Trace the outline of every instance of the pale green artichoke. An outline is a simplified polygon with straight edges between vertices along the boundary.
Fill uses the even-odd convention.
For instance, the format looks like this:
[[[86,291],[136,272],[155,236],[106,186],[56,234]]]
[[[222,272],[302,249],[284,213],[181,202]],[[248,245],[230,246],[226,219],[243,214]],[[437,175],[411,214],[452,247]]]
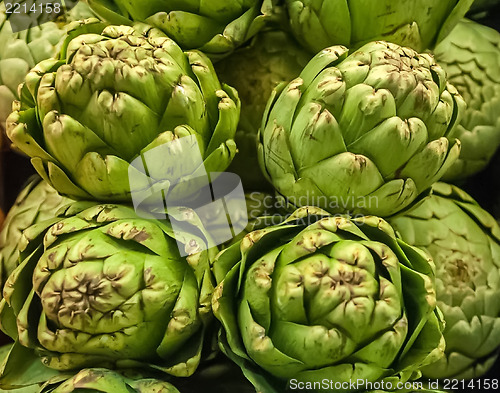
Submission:
[[[61,51],[62,60],[49,60],[39,63],[27,76],[21,101],[8,119],[7,134],[16,147],[31,157],[33,165],[40,175],[62,194],[77,199],[91,199],[130,202],[132,193],[145,192],[159,184],[168,194],[170,185],[178,184],[183,176],[189,177],[192,172],[181,171],[171,175],[170,166],[185,165],[167,157],[143,171],[131,166],[132,161],[146,160],[150,150],[186,136],[194,136],[207,172],[222,172],[228,167],[237,149],[233,139],[239,117],[239,100],[235,89],[225,85],[221,86],[209,58],[197,51],[183,52],[174,42],[157,29],[141,24],[134,26],[104,26],[96,20],[88,20],[72,30]]]
[[[293,206],[315,205],[334,213],[372,214],[380,216],[389,216],[408,206],[440,179],[459,156],[460,144],[451,137],[465,104],[455,88],[447,83],[444,70],[437,65],[431,55],[417,53],[411,49],[384,42],[373,42],[350,54],[346,48],[341,46],[327,48],[316,55],[308,64],[298,78],[275,89],[266,109],[260,132],[259,158],[262,169],[278,192]]]
[[[22,232],[32,225],[48,220],[53,220],[56,222],[57,211],[63,206],[72,202],[72,200],[61,196],[47,183],[37,176],[32,179],[26,187],[18,196],[14,204],[8,213],[0,233],[0,291],[2,288],[7,278],[19,264],[19,256],[18,243],[22,236]]]
[[[448,181],[456,181],[472,175],[485,168],[500,144],[500,33],[495,30],[469,20],[463,19],[455,28],[448,37],[437,46],[434,53],[436,60],[446,72],[449,80],[457,89],[463,97],[467,104],[467,108],[464,112],[461,122],[457,127],[454,135],[461,141],[462,150],[458,160],[442,178]]]
[[[419,377],[418,368],[441,358],[444,348],[441,319],[436,304],[432,261],[420,251],[397,239],[392,228],[382,219],[371,216],[356,218],[329,215],[326,211],[310,207],[300,209],[280,224],[252,232],[217,256],[212,266],[218,283],[212,301],[213,312],[223,325],[219,338],[221,349],[242,368],[245,375],[261,393],[283,393],[288,382],[318,382],[325,378],[349,385],[349,381],[363,380],[396,383]],[[353,391],[345,387],[335,387],[336,392]]]
[[[56,54],[57,48],[65,32],[60,29],[56,23],[50,22],[24,30],[18,33],[13,33],[6,15],[4,1],[0,5],[0,123],[2,130],[5,129],[5,122],[12,109],[12,102],[18,98],[18,85],[23,82],[26,75],[35,64]]]
[[[21,263],[9,277],[4,287],[4,297],[0,304],[0,322],[3,331],[17,340],[21,346],[35,349],[47,367],[59,370],[73,370],[87,367],[150,368],[178,376],[190,376],[200,363],[205,331],[212,318],[210,303],[213,287],[209,264],[216,250],[207,248],[207,238],[203,236],[203,229],[194,222],[184,220],[186,233],[173,232],[169,221],[141,218],[132,208],[119,205],[95,205],[89,202],[77,202],[65,208],[57,222],[50,221],[36,224],[23,232],[23,237],[19,244]],[[187,257],[180,257],[178,242],[184,245]]]
[[[481,208],[468,194],[453,186],[438,182],[433,188],[433,195],[419,206],[403,215],[389,220],[405,242],[423,249],[433,258],[436,266],[436,278],[438,306],[443,312],[446,324],[444,335],[446,342],[446,357],[423,369],[424,375],[430,378],[450,378],[463,379],[476,378],[487,372],[499,354],[500,345],[500,228],[493,217]]]
[[[144,22],[161,30],[176,42],[184,49],[198,49],[213,59],[218,59],[227,55],[254,35],[265,25],[266,19],[270,18],[273,12],[273,0],[238,0],[209,1],[193,0],[187,1],[165,0],[125,0],[85,0],[100,17],[113,24],[129,24],[133,21]]]
[[[447,35],[470,8],[474,0],[376,0],[286,0],[290,22],[291,30],[300,42],[313,53],[333,45],[342,45],[352,48],[356,48],[368,42],[378,40],[388,41],[420,51],[433,47]]]
[[[32,26],[28,29],[13,33],[7,16],[4,1],[0,5],[0,129],[4,130],[7,117],[12,111],[12,101],[19,99],[18,88],[31,68],[41,61],[55,56],[65,34],[65,27],[68,22],[93,16],[90,10],[84,3],[79,3],[66,15],[54,21]]]
[[[249,190],[262,190],[269,187],[259,167],[257,156],[257,135],[263,116],[266,104],[273,90],[280,82],[289,81],[297,77],[311,58],[311,55],[299,46],[291,35],[279,30],[272,30],[260,33],[253,39],[249,45],[239,49],[225,60],[216,64],[215,68],[221,80],[237,89],[241,102],[241,114],[235,139],[238,148],[238,152],[229,170],[236,173],[242,178],[244,186]]]

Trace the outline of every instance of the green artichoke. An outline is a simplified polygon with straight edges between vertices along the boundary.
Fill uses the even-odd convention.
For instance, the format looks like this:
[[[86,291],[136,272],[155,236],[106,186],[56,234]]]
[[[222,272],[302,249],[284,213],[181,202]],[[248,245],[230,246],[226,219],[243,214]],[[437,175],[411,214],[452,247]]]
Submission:
[[[495,30],[469,20],[463,19],[455,28],[448,37],[437,46],[434,53],[436,60],[446,72],[449,80],[457,89],[468,104],[460,123],[457,127],[454,135],[461,141],[462,150],[458,160],[442,178],[448,181],[456,181],[474,174],[485,168],[497,149],[500,145],[500,74],[500,33]]]
[[[10,344],[0,348],[0,358],[4,367],[0,379],[0,386],[7,385],[5,390],[0,388],[0,392],[25,393],[56,393],[89,392],[96,393],[100,392],[109,393],[180,393],[171,383],[158,378],[158,375],[147,376],[128,370],[113,371],[108,369],[98,368],[82,369],[74,375],[62,373],[55,373],[46,368],[33,354],[23,353],[29,358],[20,358],[21,353],[15,353],[19,344]],[[12,367],[11,363],[16,363],[20,372],[17,372],[15,383],[19,384],[20,388],[5,383],[5,367]],[[26,366],[31,360],[35,361],[27,368]]]
[[[408,206],[444,174],[459,156],[460,143],[450,137],[465,105],[455,88],[446,82],[445,71],[427,54],[418,54],[411,49],[384,42],[373,42],[351,54],[342,46],[330,47],[317,54],[308,64],[297,79],[276,88],[267,106],[260,132],[259,161],[264,172],[279,193],[294,206],[314,205],[334,213],[372,214],[386,217]]]
[[[444,333],[446,344],[446,356],[434,364],[423,369],[424,375],[430,378],[448,378],[465,379],[480,377],[494,364],[500,344],[500,228],[492,216],[482,209],[468,194],[453,186],[443,183],[437,183],[433,188],[433,195],[419,206],[403,215],[390,220],[390,222],[405,242],[423,249],[434,259],[436,266],[436,281],[438,305],[444,315],[446,326]]]
[[[216,249],[207,249],[203,229],[193,221],[183,221],[188,226],[185,233],[173,233],[170,221],[140,218],[132,208],[120,205],[95,205],[89,202],[77,202],[66,207],[55,224],[51,221],[37,224],[25,230],[19,243],[21,263],[9,277],[4,287],[4,297],[0,304],[0,319],[2,330],[25,347],[34,348],[48,367],[58,370],[71,370],[89,367],[153,368],[177,376],[189,376],[195,371],[200,361],[205,329],[212,318],[210,303],[213,287],[209,264]],[[188,256],[181,258],[177,243],[183,244]]]
[[[198,49],[213,59],[218,59],[225,56],[244,43],[259,31],[265,24],[266,19],[270,18],[273,12],[273,0],[245,0],[241,1],[227,0],[206,1],[194,0],[187,1],[165,0],[149,0],[145,2],[141,0],[85,0],[100,17],[113,24],[128,24],[132,21],[144,22],[161,30],[176,42],[184,49]]]
[[[33,224],[39,223],[48,220],[55,219],[57,211],[63,206],[72,202],[70,199],[61,196],[47,183],[36,176],[29,183],[23,191],[18,196],[13,206],[7,215],[5,222],[0,233],[0,291],[2,288],[7,278],[19,264],[19,251],[17,247],[18,243],[22,236],[22,232]]]
[[[178,393],[180,392],[169,382],[153,378],[145,378],[135,375],[129,375],[126,373],[120,373],[107,369],[95,368],[84,369],[79,372],[73,377],[67,380],[54,389],[49,391],[54,393],[93,392],[97,393],[101,392],[106,393]]]
[[[168,179],[170,166],[183,165],[163,157],[163,161],[143,172],[130,165],[131,161],[146,160],[150,150],[188,136],[195,138],[207,172],[222,172],[228,167],[236,151],[233,139],[239,117],[239,100],[235,90],[225,85],[221,86],[209,59],[198,51],[183,52],[175,43],[160,31],[145,25],[105,27],[95,20],[88,20],[70,32],[61,52],[62,60],[49,60],[39,63],[26,77],[21,101],[8,119],[7,134],[17,147],[32,158],[32,163],[40,175],[62,194],[77,199],[91,199],[129,202],[133,193],[140,193],[159,183],[164,188],[180,182],[179,178]],[[192,173],[179,173],[186,177]]]
[[[313,53],[333,45],[342,45],[352,48],[356,48],[368,42],[378,40],[388,41],[420,51],[433,47],[447,35],[470,8],[474,0],[380,0],[376,1],[370,0],[286,0],[289,15],[291,30],[300,42]]]
[[[374,216],[357,218],[333,216],[320,209],[303,207],[280,224],[252,232],[217,256],[212,266],[218,283],[212,301],[213,311],[223,326],[219,339],[221,349],[242,368],[245,375],[259,391],[266,393],[284,392],[288,380],[293,391],[292,382],[317,383],[326,378],[343,386],[333,385],[336,392],[352,391],[344,385],[359,379],[397,384],[419,376],[418,368],[441,357],[444,349],[441,318],[436,304],[432,262],[419,250],[397,240],[391,227],[383,220]]]
[[[93,16],[90,10],[84,3],[79,3],[65,16],[55,21],[33,26],[25,30],[13,34],[7,15],[4,1],[0,5],[0,129],[4,130],[7,117],[12,111],[12,101],[19,99],[18,88],[31,68],[41,61],[53,57],[57,52],[65,33],[65,27],[70,21],[87,18]]]
[[[282,81],[289,81],[297,77],[311,58],[311,55],[299,46],[291,35],[279,30],[272,30],[259,33],[249,45],[238,50],[222,62],[216,63],[215,68],[221,80],[237,89],[241,102],[241,114],[235,139],[238,148],[238,152],[229,170],[236,173],[242,178],[244,186],[249,190],[260,190],[268,188],[267,182],[259,168],[257,157],[257,133],[260,126],[267,102],[274,88]]]
[[[158,374],[144,375],[135,371],[127,370],[112,371],[108,369],[98,368],[83,369],[74,374],[58,373],[45,367],[37,356],[31,351],[21,348],[17,342],[14,345],[10,344],[0,348],[0,357],[2,364],[2,368],[0,372],[0,392],[27,393],[53,393],[90,392],[96,393],[100,392],[109,393],[180,393],[177,389]]]

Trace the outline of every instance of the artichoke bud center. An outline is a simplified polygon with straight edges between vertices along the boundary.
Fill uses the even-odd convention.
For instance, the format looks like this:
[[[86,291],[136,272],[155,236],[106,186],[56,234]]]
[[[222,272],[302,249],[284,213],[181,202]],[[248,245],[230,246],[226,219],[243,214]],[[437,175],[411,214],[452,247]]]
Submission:
[[[445,262],[443,267],[447,273],[440,276],[450,285],[457,286],[463,286],[474,287],[474,278],[477,272],[477,269],[474,269],[473,265],[476,264],[479,266],[481,265],[481,261],[476,258],[472,263],[468,263],[465,259],[461,258],[454,258]]]
[[[93,305],[103,299],[109,298],[105,290],[105,282],[102,277],[90,277],[86,275],[80,277],[74,277],[74,280],[79,282],[77,287],[62,288],[60,293],[61,301],[59,304],[53,304],[51,311],[60,317],[68,315],[72,317],[76,314],[86,313],[89,314],[93,311]]]
[[[338,286],[357,286],[363,282],[363,275],[359,271],[345,270],[340,270],[331,276],[333,280],[331,285]]]

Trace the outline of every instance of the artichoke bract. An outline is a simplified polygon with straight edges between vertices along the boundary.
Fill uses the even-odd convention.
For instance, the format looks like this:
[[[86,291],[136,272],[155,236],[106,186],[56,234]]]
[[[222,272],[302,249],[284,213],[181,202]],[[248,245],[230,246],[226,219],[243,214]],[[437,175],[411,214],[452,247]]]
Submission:
[[[350,391],[349,381],[382,381],[396,388],[396,384],[419,376],[418,368],[441,357],[444,349],[441,318],[436,306],[432,261],[421,251],[397,240],[393,230],[383,219],[372,216],[357,218],[333,216],[317,208],[303,207],[279,224],[249,233],[240,241],[220,253],[212,265],[218,283],[212,301],[212,308],[223,327],[219,339],[221,349],[242,368],[245,375],[259,391],[269,393],[284,392],[287,384],[311,383],[311,389],[341,392]],[[333,380],[333,388],[326,388],[321,384],[323,379]]]
[[[7,134],[16,146],[30,157],[37,172],[61,194],[78,199],[92,199],[117,202],[121,201],[130,202],[132,193],[139,193],[155,184],[169,181],[176,184],[178,179],[169,179],[169,165],[185,165],[164,157],[146,173],[130,166],[131,162],[143,159],[155,148],[189,136],[195,139],[207,172],[223,172],[230,163],[236,151],[233,139],[239,117],[239,101],[236,91],[228,86],[221,86],[209,58],[197,51],[183,52],[176,43],[159,30],[140,23],[134,26],[104,26],[95,19],[76,24],[61,51],[61,58],[41,62],[27,74],[20,101],[8,119]],[[179,171],[179,177],[192,175]],[[168,183],[162,187],[168,189]]]
[[[436,64],[431,55],[417,53],[411,49],[384,42],[373,42],[352,53],[342,46],[330,47],[317,54],[308,64],[297,79],[276,88],[267,105],[260,131],[259,161],[262,169],[277,191],[293,206],[315,205],[333,213],[373,214],[379,216],[388,216],[408,206],[446,172],[459,156],[460,143],[450,137],[464,107],[465,103],[454,87],[447,83],[444,70]]]
[[[418,51],[423,51],[432,47],[446,36],[469,9],[474,0],[396,0],[357,0],[353,1],[339,0],[286,0],[290,22],[291,30],[300,42],[313,53],[333,45],[343,45],[353,49],[370,41],[381,40],[387,41],[410,47]]]
[[[18,88],[31,68],[41,61],[55,56],[65,35],[65,26],[72,21],[91,17],[92,13],[86,4],[79,3],[67,14],[53,22],[48,22],[38,25],[32,25],[28,29],[13,33],[6,12],[5,4],[3,1],[0,5],[0,129],[4,132],[6,119],[12,111],[12,101],[19,99]]]
[[[499,353],[500,341],[500,228],[493,217],[485,211],[467,194],[456,187],[443,183],[437,183],[433,188],[433,195],[419,206],[403,215],[389,220],[404,241],[425,250],[434,259],[436,267],[436,285],[438,305],[443,313],[446,324],[444,335],[446,343],[446,356],[437,362],[423,369],[424,375],[430,378],[452,378],[463,379],[476,378],[487,372],[492,366]]]
[[[468,104],[460,123],[457,127],[454,135],[461,141],[462,150],[459,158],[442,179],[448,181],[456,181],[472,175],[485,168],[500,145],[500,80],[500,33],[495,30],[469,20],[463,19],[455,28],[448,37],[437,46],[434,52],[436,60],[446,72],[448,79],[457,89]]]
[[[195,371],[200,361],[205,331],[212,318],[210,301],[214,286],[209,264],[216,250],[202,247],[207,241],[202,228],[185,221],[186,233],[172,232],[171,221],[140,218],[131,207],[120,205],[96,205],[90,202],[75,202],[64,209],[56,223],[52,221],[39,223],[25,230],[19,247],[21,263],[9,277],[4,287],[4,297],[0,304],[0,319],[2,330],[25,347],[34,348],[47,367],[59,370],[70,370],[90,367],[154,369],[178,376],[189,376]],[[188,257],[180,257],[177,241],[185,245]]]
[[[257,135],[265,109],[266,104],[274,88],[282,81],[289,81],[297,77],[308,62],[312,56],[298,45],[290,34],[277,30],[272,30],[259,33],[249,45],[239,49],[223,61],[216,64],[215,68],[221,80],[237,89],[241,103],[241,114],[235,139],[238,149],[238,153],[230,166],[229,170],[236,173],[242,178],[244,186],[249,190],[261,190],[269,188],[265,178],[260,170],[257,158]]]
[[[45,383],[58,373],[44,367],[39,358],[34,356],[33,352],[28,350],[24,355],[28,354],[28,356],[15,356],[13,360],[11,356],[20,346],[16,343],[10,343],[0,347],[0,361],[2,365],[0,372],[0,393],[4,393],[8,392],[15,393],[40,393],[41,389],[41,385]],[[47,374],[43,372],[49,370]],[[20,355],[19,352],[14,355]],[[14,369],[15,373],[11,373]],[[14,376],[11,374],[19,374]],[[30,361],[35,360],[33,363]]]
[[[32,225],[41,222],[52,219],[56,220],[57,213],[60,208],[72,202],[72,200],[61,196],[47,183],[37,176],[35,176],[18,196],[13,206],[9,211],[0,233],[0,291],[2,288],[7,278],[19,264],[19,256],[18,243],[21,239],[23,231]]]
[[[227,55],[254,35],[265,25],[265,21],[273,13],[273,0],[249,0],[237,1],[233,0],[215,1],[200,1],[150,0],[146,2],[139,0],[85,0],[102,19],[114,24],[126,24],[132,21],[138,21],[146,23],[160,29],[175,41],[184,49],[199,49],[213,59],[218,59]]]

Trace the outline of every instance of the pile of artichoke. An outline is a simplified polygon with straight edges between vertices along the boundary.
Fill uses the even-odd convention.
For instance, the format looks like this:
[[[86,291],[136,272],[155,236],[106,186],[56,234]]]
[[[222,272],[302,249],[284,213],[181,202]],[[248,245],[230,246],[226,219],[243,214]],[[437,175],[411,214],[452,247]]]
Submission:
[[[17,194],[14,204],[0,206],[7,213],[0,226],[0,360],[0,392],[37,393],[103,392],[232,393],[336,392],[340,393],[486,391],[500,387],[500,32],[482,23],[500,18],[500,2],[464,0],[245,0],[233,1],[87,0],[66,2],[65,14],[43,24],[40,18],[20,32],[10,2],[0,5],[0,115],[3,149],[11,149],[36,171],[20,191],[1,183],[2,191]],[[17,3],[26,15],[43,9],[27,8],[24,0]]]

